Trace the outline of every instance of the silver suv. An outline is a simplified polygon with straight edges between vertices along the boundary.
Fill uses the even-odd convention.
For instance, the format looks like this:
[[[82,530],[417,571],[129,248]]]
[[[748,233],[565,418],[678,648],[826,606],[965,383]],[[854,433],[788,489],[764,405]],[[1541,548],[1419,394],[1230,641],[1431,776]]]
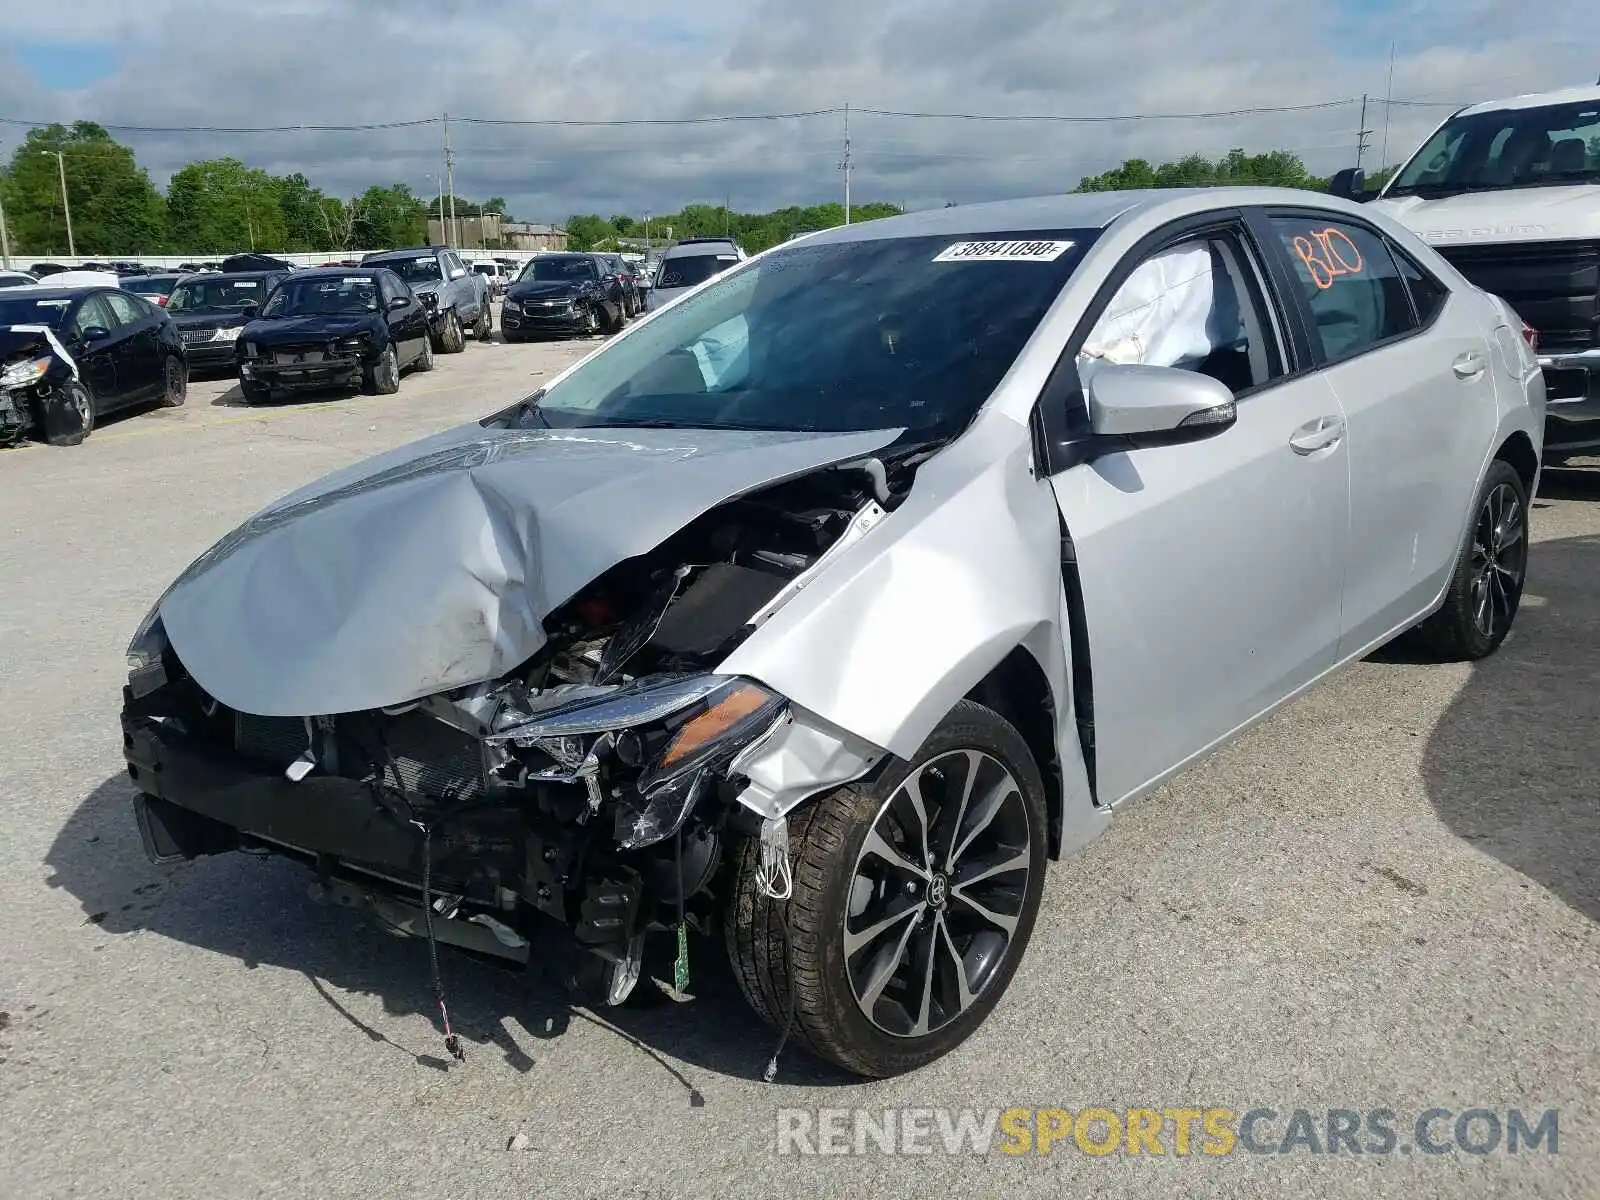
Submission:
[[[693,238],[682,240],[665,251],[645,297],[645,311],[655,311],[683,293],[733,266],[749,256],[731,239]]]

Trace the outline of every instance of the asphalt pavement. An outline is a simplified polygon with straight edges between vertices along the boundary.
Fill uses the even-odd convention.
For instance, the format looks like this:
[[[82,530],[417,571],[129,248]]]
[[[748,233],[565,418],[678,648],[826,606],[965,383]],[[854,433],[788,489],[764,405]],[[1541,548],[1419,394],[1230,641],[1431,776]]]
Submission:
[[[423,947],[312,900],[295,866],[236,854],[159,868],[144,858],[131,814],[117,719],[127,637],[173,575],[218,537],[277,496],[343,464],[504,406],[593,346],[473,344],[389,397],[350,396],[260,410],[241,407],[233,380],[195,381],[185,407],[112,417],[80,448],[0,451],[0,1195],[23,1197],[356,1197],[925,1195],[1595,1197],[1600,1188],[1600,468],[1551,472],[1536,507],[1528,593],[1511,640],[1479,666],[1433,666],[1390,652],[1356,664],[1118,819],[1082,857],[1052,867],[1035,939],[1008,995],[985,1027],[956,1053],[909,1077],[864,1084],[789,1051],[773,1085],[761,1081],[775,1035],[747,1012],[714,944],[692,945],[693,1001],[574,1011],[544,975],[515,976],[447,953],[442,963],[466,1063],[449,1063],[436,1022]],[[1200,1154],[1088,1153],[1067,1137],[1045,1154],[902,1153],[780,1154],[781,1121],[822,1132],[838,1119],[818,1109],[908,1110],[1131,1109],[1271,1110],[1253,1140],[1276,1150],[1297,1109],[1312,1113],[1322,1152]],[[1327,1110],[1392,1110],[1407,1150],[1416,1113],[1558,1109],[1559,1143],[1517,1153],[1327,1152]]]

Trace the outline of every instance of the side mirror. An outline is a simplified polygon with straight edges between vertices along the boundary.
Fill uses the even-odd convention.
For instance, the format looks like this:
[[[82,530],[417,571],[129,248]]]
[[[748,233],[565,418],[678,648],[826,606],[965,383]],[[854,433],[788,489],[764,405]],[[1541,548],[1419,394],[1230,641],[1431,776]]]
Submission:
[[[387,305],[390,310],[398,310],[406,308],[410,302],[406,296],[393,296]]]
[[[1329,193],[1338,198],[1354,201],[1361,201],[1365,196],[1365,176],[1362,168],[1346,168],[1335,173],[1330,180]]]
[[[1234,425],[1237,415],[1234,395],[1224,384],[1206,375],[1176,368],[1100,363],[1086,371],[1086,393],[1092,433],[1100,437],[1127,439],[1137,446],[1167,444],[1203,439],[1221,432]]]
[[[84,343],[90,344],[110,337],[110,331],[104,327],[96,326],[89,326],[82,330],[80,337]]]
[[[449,279],[454,280],[464,277],[467,273],[463,268],[453,268],[449,273]]]
[[[436,294],[431,292],[421,294],[419,298],[424,307],[431,312],[437,309],[438,302],[438,298]]]

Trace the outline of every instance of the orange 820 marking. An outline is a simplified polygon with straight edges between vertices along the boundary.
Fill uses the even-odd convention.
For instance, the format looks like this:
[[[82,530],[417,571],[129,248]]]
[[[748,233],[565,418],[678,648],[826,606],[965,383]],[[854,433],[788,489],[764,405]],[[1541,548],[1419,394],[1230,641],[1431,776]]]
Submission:
[[[1312,281],[1319,290],[1327,290],[1338,277],[1357,274],[1363,270],[1364,261],[1358,248],[1350,237],[1337,228],[1330,227],[1325,229],[1310,231],[1304,236],[1295,236],[1292,240],[1292,248],[1309,273]]]

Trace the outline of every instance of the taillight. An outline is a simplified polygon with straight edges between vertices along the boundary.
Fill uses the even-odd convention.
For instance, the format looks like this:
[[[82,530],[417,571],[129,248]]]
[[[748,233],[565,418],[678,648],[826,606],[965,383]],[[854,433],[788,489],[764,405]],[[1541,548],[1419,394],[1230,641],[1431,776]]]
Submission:
[[[153,302],[160,306],[166,307],[168,301],[167,296],[155,295],[150,297]]]
[[[1522,324],[1521,335],[1531,350],[1537,351],[1539,342],[1539,336],[1537,331],[1524,321]]]

